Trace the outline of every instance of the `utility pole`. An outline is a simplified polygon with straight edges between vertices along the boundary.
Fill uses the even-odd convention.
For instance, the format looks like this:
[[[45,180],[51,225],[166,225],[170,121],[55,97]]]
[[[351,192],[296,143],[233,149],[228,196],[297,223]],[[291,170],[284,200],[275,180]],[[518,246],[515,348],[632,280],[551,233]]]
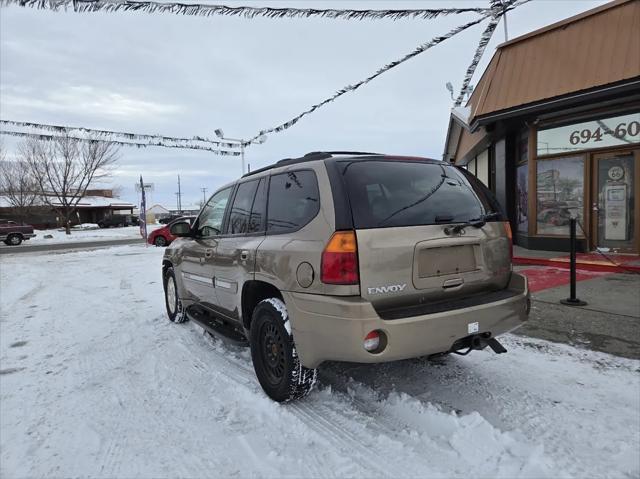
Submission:
[[[178,175],[178,192],[176,193],[177,199],[177,205],[178,213],[182,213],[181,200],[181,195],[182,197],[181,190],[180,175]]]
[[[204,204],[205,202],[206,204],[206,193],[208,189],[204,187],[202,187],[201,190],[203,194],[203,206]]]

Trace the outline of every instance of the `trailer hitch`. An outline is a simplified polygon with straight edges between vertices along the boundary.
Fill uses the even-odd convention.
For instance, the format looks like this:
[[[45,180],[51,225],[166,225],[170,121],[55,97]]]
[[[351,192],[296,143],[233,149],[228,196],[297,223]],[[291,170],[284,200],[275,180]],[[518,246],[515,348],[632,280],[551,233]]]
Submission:
[[[491,336],[491,333],[483,333],[481,334],[469,336],[455,342],[449,352],[460,355],[467,355],[473,350],[483,350],[488,346],[497,354],[507,353],[506,348],[495,338]],[[462,350],[466,348],[463,352]]]

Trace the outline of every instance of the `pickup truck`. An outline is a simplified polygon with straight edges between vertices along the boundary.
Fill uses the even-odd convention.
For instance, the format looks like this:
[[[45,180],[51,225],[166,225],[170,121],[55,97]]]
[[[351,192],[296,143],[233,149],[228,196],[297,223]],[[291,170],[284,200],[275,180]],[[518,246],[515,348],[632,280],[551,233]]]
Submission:
[[[16,246],[21,244],[23,240],[27,240],[36,236],[33,228],[31,225],[23,224],[19,224],[13,221],[4,219],[0,219],[0,241],[4,241],[5,244],[9,246]]]

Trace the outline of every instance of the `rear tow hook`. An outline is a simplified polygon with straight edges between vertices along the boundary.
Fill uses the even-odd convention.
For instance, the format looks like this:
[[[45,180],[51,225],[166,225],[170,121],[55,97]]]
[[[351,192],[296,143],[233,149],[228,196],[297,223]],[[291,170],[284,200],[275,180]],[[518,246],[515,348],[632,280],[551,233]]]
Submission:
[[[492,337],[490,338],[482,340],[485,341],[488,346],[495,352],[493,353],[499,354],[506,353],[507,349],[496,339]]]
[[[488,346],[492,349],[494,353],[499,354],[506,353],[507,349],[495,338],[490,336],[490,333],[484,333],[486,334],[470,336],[456,342],[452,347],[450,352],[460,355],[466,355],[473,350],[482,350]],[[464,352],[461,350],[467,348]]]

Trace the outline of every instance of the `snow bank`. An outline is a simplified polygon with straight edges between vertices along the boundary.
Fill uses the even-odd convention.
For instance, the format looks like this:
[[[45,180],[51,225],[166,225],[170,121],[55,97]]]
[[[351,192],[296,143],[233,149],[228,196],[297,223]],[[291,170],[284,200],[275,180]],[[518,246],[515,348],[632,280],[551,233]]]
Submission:
[[[638,451],[640,446],[639,362],[542,342],[506,336],[508,354],[498,356],[485,351],[438,361],[415,360],[368,366],[329,364],[321,370],[319,389],[299,403],[280,405],[268,400],[255,379],[248,350],[208,338],[195,324],[171,324],[164,314],[160,276],[162,249],[135,246],[57,254],[8,255],[0,257],[0,402],[0,475],[6,477],[231,477],[481,477],[528,478],[551,477],[639,477]]]
[[[118,228],[108,228],[100,229],[97,225],[91,224],[83,224],[81,228],[73,228],[70,235],[66,235],[65,230],[57,230],[53,229],[49,230],[35,230],[36,237],[29,240],[28,244],[38,244],[42,243],[55,244],[71,242],[98,241],[113,239],[132,239],[141,238],[139,226],[133,226]],[[165,225],[148,225],[148,232]],[[52,238],[46,238],[44,237],[51,234]]]

